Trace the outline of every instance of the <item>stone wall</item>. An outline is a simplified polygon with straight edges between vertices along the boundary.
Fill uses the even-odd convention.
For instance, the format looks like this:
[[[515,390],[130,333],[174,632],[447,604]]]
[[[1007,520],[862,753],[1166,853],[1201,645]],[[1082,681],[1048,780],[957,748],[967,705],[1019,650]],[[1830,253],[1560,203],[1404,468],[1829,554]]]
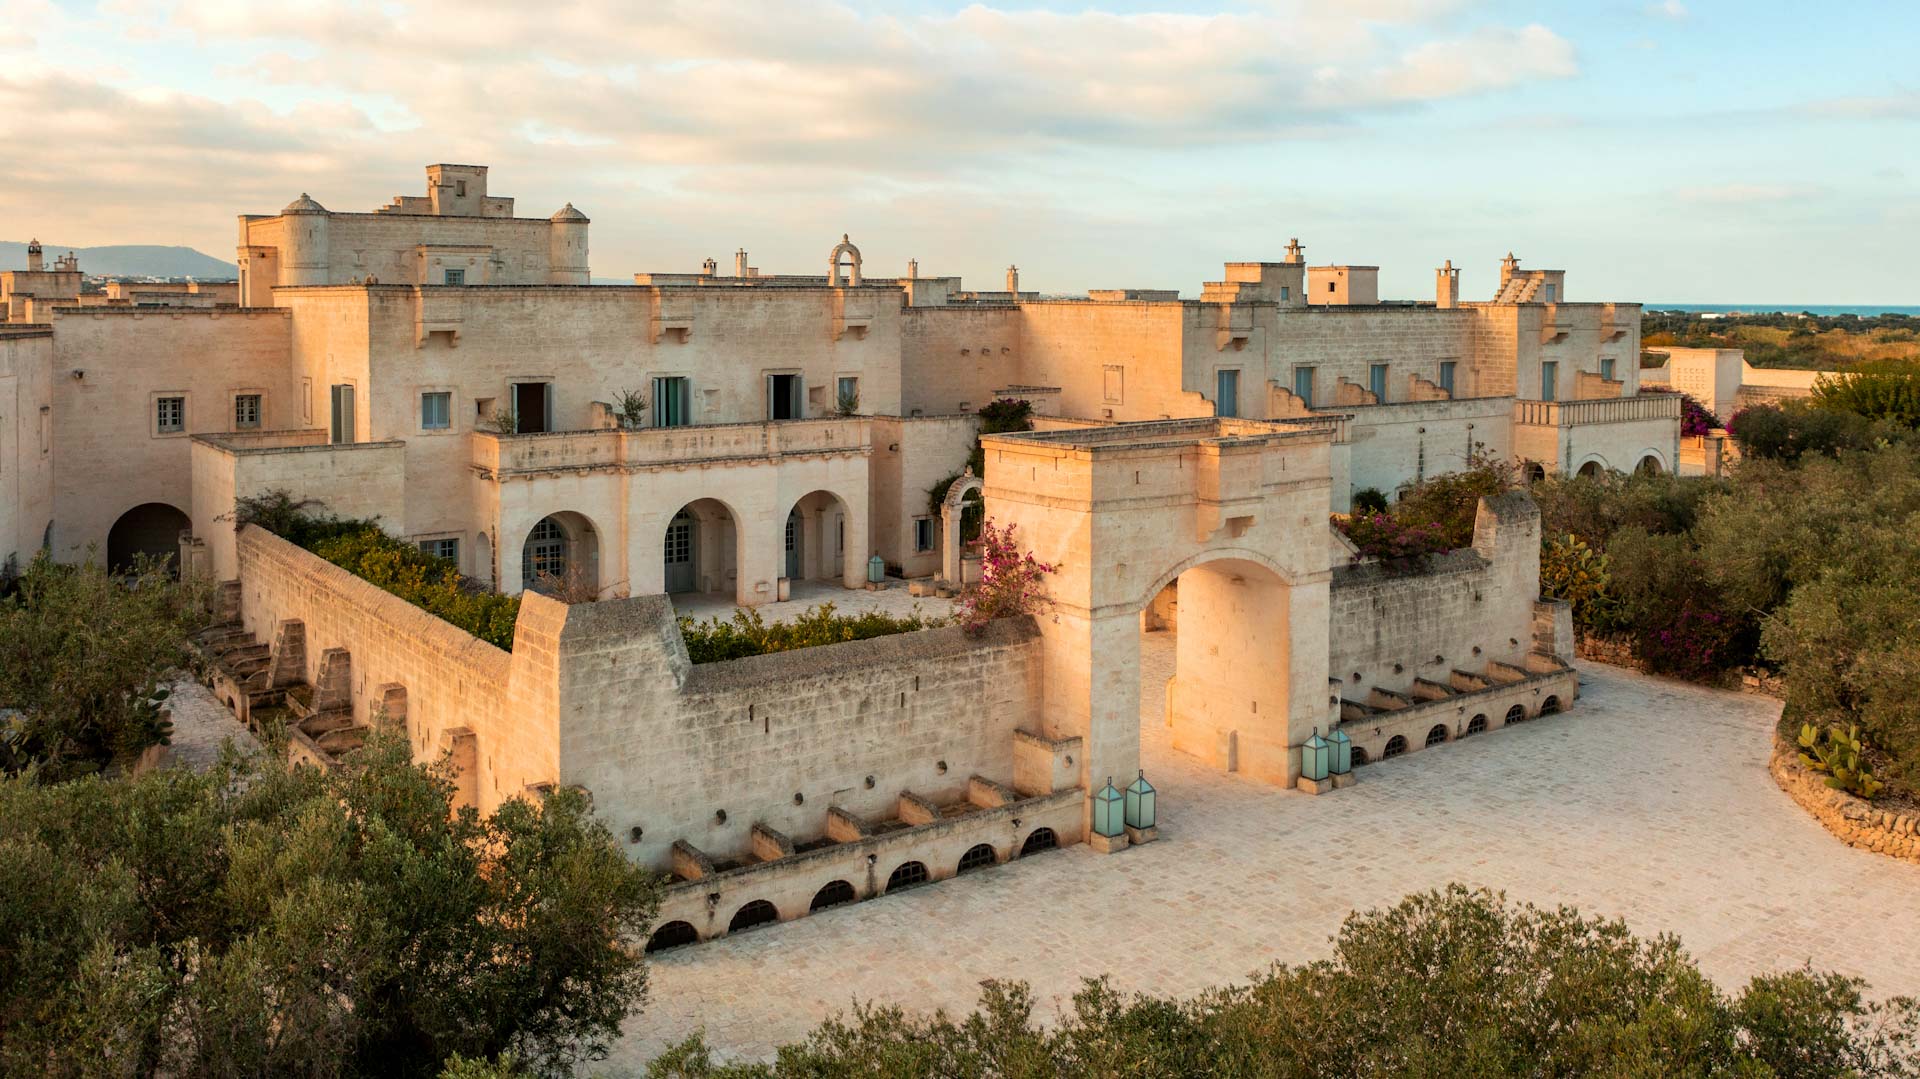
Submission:
[[[539,691],[557,679],[551,667],[556,622],[564,620],[566,607],[537,595],[523,603],[515,652],[511,655],[264,530],[250,525],[238,537],[237,555],[244,626],[262,643],[273,642],[284,621],[303,624],[307,681],[316,681],[323,655],[330,649],[344,649],[350,654],[351,696],[355,719],[371,724],[383,686],[395,682],[406,689],[407,727],[417,759],[438,759],[461,729],[473,733],[478,759],[470,788],[483,811],[558,776],[558,713]]]
[[[1351,503],[1341,496],[1352,490],[1375,488],[1392,500],[1399,487],[1467,468],[1469,454],[1482,453],[1504,460],[1512,454],[1512,399],[1502,397],[1457,399],[1356,407],[1349,410],[1349,464],[1348,491],[1335,490],[1335,511],[1345,512]]]
[[[0,326],[0,575],[10,561],[21,570],[39,548],[53,515],[51,401],[53,339],[48,328]]]
[[[1783,791],[1839,839],[1850,845],[1905,860],[1920,862],[1920,812],[1879,809],[1867,801],[1827,786],[1823,778],[1806,767],[1798,758],[1797,750],[1777,736],[1768,769]]]
[[[1330,677],[1341,683],[1341,695],[1362,700],[1374,688],[1409,694],[1417,678],[1445,684],[1455,669],[1478,672],[1492,661],[1524,666],[1532,647],[1534,604],[1539,595],[1539,511],[1527,493],[1518,491],[1482,501],[1477,517],[1473,547],[1435,557],[1424,572],[1392,576],[1371,565],[1336,568],[1330,590],[1331,634]]]
[[[871,551],[857,552],[862,557],[878,551],[892,571],[909,578],[936,574],[940,567],[938,516],[929,515],[928,492],[935,483],[963,469],[977,437],[978,421],[973,414],[917,418],[874,417],[872,424],[871,485]],[[935,547],[925,551],[915,551],[915,519],[930,516],[934,519]]]

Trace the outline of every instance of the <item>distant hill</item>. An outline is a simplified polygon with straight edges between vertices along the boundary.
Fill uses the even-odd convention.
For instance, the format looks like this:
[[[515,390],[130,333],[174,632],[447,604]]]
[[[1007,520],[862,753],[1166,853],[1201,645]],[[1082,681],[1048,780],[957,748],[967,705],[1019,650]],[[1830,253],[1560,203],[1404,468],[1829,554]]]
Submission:
[[[237,279],[237,266],[183,246],[143,245],[114,245],[94,247],[74,247],[42,242],[46,260],[49,267],[55,258],[71,250],[77,254],[81,271],[85,274],[172,277],[192,277],[204,280]],[[24,269],[26,262],[26,242],[0,241],[0,270]]]

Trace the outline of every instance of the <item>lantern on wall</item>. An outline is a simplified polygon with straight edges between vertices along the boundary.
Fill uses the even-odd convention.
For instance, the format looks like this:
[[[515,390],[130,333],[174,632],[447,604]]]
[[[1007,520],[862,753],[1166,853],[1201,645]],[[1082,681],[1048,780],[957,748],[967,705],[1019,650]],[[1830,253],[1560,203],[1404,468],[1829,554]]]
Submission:
[[[1330,773],[1337,776],[1349,774],[1352,766],[1352,739],[1340,728],[1336,726],[1328,739],[1331,749]]]
[[[1301,762],[1302,776],[1308,780],[1317,781],[1325,780],[1328,776],[1331,754],[1331,747],[1327,740],[1320,736],[1316,727],[1312,736],[1302,747]]]
[[[1124,821],[1128,827],[1143,831],[1156,827],[1157,812],[1155,788],[1145,780],[1143,770],[1125,791]]]
[[[1124,831],[1124,798],[1109,778],[1105,786],[1094,795],[1093,829],[1097,835],[1109,838],[1119,837]]]

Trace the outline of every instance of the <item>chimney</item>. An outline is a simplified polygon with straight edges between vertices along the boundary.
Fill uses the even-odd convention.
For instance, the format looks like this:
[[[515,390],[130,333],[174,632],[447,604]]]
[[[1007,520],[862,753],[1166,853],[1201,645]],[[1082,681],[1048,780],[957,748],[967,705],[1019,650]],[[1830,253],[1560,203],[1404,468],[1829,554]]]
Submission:
[[[751,276],[748,253],[742,248],[736,251],[734,263],[734,276],[738,278],[745,278]]]
[[[708,277],[713,277],[717,276],[717,263],[715,259],[709,257],[702,262],[702,275]]]
[[[1449,258],[1442,267],[1436,270],[1436,307],[1440,309],[1457,308],[1459,301],[1459,270],[1453,267]]]
[[[907,278],[911,280],[918,279],[918,266],[917,259],[909,259],[907,270]]]
[[[1009,265],[1006,274],[1006,292],[1017,298],[1019,291],[1019,274],[1017,265]]]
[[[1299,243],[1297,238],[1292,238],[1286,248],[1284,262],[1286,264],[1299,265],[1304,264],[1304,249]]]
[[[36,238],[29,242],[27,249],[27,271],[32,272],[42,271],[44,267],[42,246]]]
[[[1503,289],[1518,270],[1518,260],[1510,250],[1505,258],[1501,260],[1501,270],[1500,283]]]

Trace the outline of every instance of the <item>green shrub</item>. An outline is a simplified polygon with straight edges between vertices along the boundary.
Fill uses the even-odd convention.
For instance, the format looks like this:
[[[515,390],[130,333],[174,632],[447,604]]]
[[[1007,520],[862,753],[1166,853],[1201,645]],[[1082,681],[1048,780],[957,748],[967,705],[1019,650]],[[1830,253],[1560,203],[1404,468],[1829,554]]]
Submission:
[[[282,490],[236,501],[236,527],[256,524],[501,649],[511,650],[521,598],[492,592],[462,577],[455,562],[425,553],[416,545],[387,535],[370,519],[340,518],[324,511],[316,501],[296,501]]]
[[[1428,480],[1411,489],[1392,509],[1392,516],[1405,526],[1433,526],[1446,550],[1471,546],[1480,498],[1500,495],[1515,487],[1518,481],[1517,472],[1511,461],[1475,454],[1466,470],[1442,475]]]
[[[768,623],[756,609],[740,608],[727,621],[716,617],[700,621],[684,615],[677,620],[692,663],[707,663],[935,628],[947,624],[946,619],[913,614],[902,618],[875,611],[856,615],[837,615],[833,604],[826,603],[808,609],[790,621]]]
[[[1836,727],[1818,728],[1810,723],[1803,725],[1797,742],[1803,751],[1799,755],[1801,762],[1814,771],[1826,774],[1826,786],[1867,799],[1875,798],[1884,786],[1872,776],[1864,758],[1864,747],[1860,739],[1857,725],[1850,725],[1843,731]]]
[[[1607,557],[1570,533],[1543,543],[1540,572],[1541,593],[1543,597],[1568,601],[1576,625],[1590,632],[1603,632],[1613,626],[1610,565]]]
[[[1369,487],[1354,492],[1351,499],[1351,513],[1356,516],[1386,512],[1389,506],[1386,496],[1376,488]]]
[[[1816,379],[1810,398],[1815,407],[1826,411],[1856,415],[1910,429],[1920,424],[1920,363],[1910,359],[1889,359],[1862,363],[1844,371]]]
[[[1896,433],[1892,428],[1853,411],[1836,407],[1818,407],[1807,401],[1790,400],[1778,405],[1764,404],[1741,409],[1729,420],[1728,429],[1744,457],[1794,463],[1804,457],[1821,456],[1832,457],[1848,450],[1867,450]]]

